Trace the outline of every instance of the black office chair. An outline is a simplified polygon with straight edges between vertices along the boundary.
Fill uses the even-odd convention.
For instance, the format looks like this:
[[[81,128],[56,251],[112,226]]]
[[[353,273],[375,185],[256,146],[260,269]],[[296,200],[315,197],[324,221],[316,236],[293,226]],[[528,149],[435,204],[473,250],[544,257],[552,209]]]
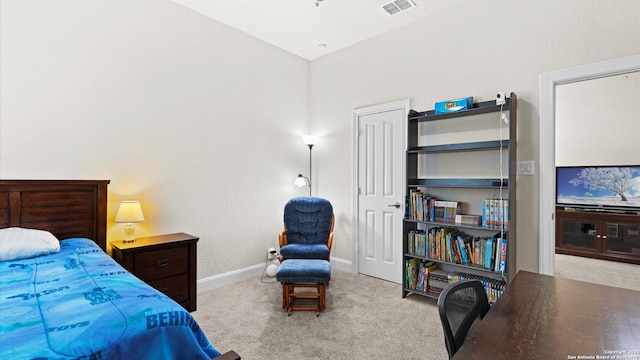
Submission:
[[[464,280],[447,286],[440,294],[437,302],[444,333],[446,347],[450,359],[462,345],[466,337],[469,330],[477,319],[482,319],[490,308],[484,286],[479,280]]]

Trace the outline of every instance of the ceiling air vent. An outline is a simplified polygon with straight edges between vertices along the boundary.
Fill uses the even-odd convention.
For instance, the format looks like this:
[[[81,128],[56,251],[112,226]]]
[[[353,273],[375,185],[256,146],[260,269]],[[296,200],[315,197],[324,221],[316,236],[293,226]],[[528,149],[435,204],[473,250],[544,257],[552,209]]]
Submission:
[[[411,0],[396,0],[386,4],[382,6],[382,10],[390,16],[392,16],[409,9],[414,7],[417,5]]]

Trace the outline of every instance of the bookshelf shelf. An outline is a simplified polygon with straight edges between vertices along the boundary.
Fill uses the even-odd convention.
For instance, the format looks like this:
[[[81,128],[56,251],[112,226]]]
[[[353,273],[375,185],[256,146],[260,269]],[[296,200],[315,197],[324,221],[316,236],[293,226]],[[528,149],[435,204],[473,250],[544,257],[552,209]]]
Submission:
[[[405,216],[403,223],[403,297],[413,294],[435,298],[446,284],[460,279],[475,278],[485,283],[489,297],[494,300],[506,287],[516,272],[516,203],[516,181],[517,96],[513,92],[502,107],[493,101],[475,103],[471,110],[436,115],[433,110],[418,112],[412,110],[408,117],[408,145],[406,155],[406,188],[407,196]],[[501,169],[498,177],[490,177],[496,169]]]
[[[500,188],[500,184],[502,183],[503,187],[507,187],[509,182],[505,179],[493,178],[494,179],[478,178],[441,178],[425,179],[407,178],[407,187],[428,187],[451,188],[451,187],[458,188]]]
[[[454,266],[459,269],[469,270],[474,271],[479,271],[483,273],[489,274],[496,277],[502,277],[503,274],[500,272],[490,270],[483,267],[479,265],[469,264],[461,264],[453,263],[448,261],[437,259],[411,254],[405,253],[404,256],[408,258],[415,258],[426,261],[444,265],[449,265]]]
[[[411,148],[407,150],[407,154],[420,153],[430,153],[449,152],[466,151],[485,150],[505,148],[509,146],[509,140],[497,141],[488,141],[468,143],[463,143],[439,145],[423,146]]]
[[[424,224],[427,226],[439,226],[443,227],[450,226],[458,228],[462,228],[478,230],[483,230],[497,232],[501,231],[509,230],[508,226],[503,228],[482,226],[469,225],[458,223],[446,222],[430,221],[407,219],[403,220],[409,223],[413,222],[417,224]]]
[[[459,117],[462,116],[469,116],[483,114],[487,113],[498,112],[501,110],[501,106],[497,105],[495,101],[486,101],[484,102],[474,103],[473,108],[460,112],[456,112],[440,114],[435,114],[434,110],[430,110],[422,112],[411,111],[409,115],[409,121],[414,122],[433,121]],[[503,109],[511,107],[511,98],[507,98]]]

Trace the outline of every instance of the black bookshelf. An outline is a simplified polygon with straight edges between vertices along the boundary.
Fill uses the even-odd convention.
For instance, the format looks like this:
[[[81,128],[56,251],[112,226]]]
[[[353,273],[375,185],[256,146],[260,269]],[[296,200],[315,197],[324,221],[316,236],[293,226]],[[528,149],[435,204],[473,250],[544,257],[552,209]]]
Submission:
[[[403,297],[412,294],[437,298],[439,293],[424,288],[417,290],[409,285],[407,281],[410,261],[414,266],[419,261],[422,265],[429,263],[437,269],[453,274],[463,274],[481,279],[487,284],[502,284],[506,286],[516,274],[516,182],[517,96],[512,92],[504,105],[496,105],[495,100],[475,103],[471,109],[445,114],[435,114],[433,110],[419,112],[411,110],[408,116],[408,145],[406,155],[406,189],[407,195],[414,191],[419,190],[426,194],[434,190],[455,193],[459,189],[479,193],[474,198],[504,190],[503,199],[508,199],[508,225],[500,228],[477,225],[435,221],[431,219],[416,220],[405,216],[403,223]],[[506,266],[504,272],[474,264],[451,262],[429,256],[417,255],[409,250],[408,240],[410,231],[420,230],[424,231],[434,227],[447,227],[454,228],[462,234],[472,235],[485,234],[489,237],[499,232],[507,241]],[[426,161],[421,163],[423,156],[439,156],[439,154],[454,153],[464,157],[468,154],[487,151],[497,154],[503,153],[502,160],[509,170],[504,178],[489,178],[470,173],[463,178],[440,177],[426,178],[419,177],[419,167],[425,172]],[[449,143],[430,144],[425,130],[420,125],[428,122],[445,120],[432,126],[435,131],[461,119],[482,114],[496,114],[496,120],[501,111],[509,114],[504,138],[479,141],[472,139],[468,142],[453,141]],[[453,195],[452,198],[438,200],[464,202],[466,198],[455,198],[462,195]],[[476,209],[479,204],[473,204]]]

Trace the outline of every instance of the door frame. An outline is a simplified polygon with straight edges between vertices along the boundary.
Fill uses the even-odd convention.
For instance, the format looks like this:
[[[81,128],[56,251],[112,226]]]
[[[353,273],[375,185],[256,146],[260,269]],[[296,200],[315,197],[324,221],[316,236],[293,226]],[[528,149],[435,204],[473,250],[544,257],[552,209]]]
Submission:
[[[539,274],[554,275],[555,233],[555,140],[555,87],[559,85],[633,72],[640,71],[640,54],[628,57],[622,58],[545,73],[540,75],[540,93],[539,176]]]
[[[359,152],[358,133],[360,117],[377,113],[397,110],[401,110],[403,118],[407,120],[410,109],[410,98],[385,103],[357,108],[352,111],[352,129],[353,139],[352,143],[353,147],[352,170],[352,262],[352,273],[359,273],[358,260],[358,241],[359,237],[358,228],[359,220],[358,186]],[[402,147],[403,151],[400,159],[402,166],[401,182],[406,185],[406,156],[405,156],[407,145],[407,121],[402,122]],[[406,186],[403,186],[403,195],[406,195]]]

